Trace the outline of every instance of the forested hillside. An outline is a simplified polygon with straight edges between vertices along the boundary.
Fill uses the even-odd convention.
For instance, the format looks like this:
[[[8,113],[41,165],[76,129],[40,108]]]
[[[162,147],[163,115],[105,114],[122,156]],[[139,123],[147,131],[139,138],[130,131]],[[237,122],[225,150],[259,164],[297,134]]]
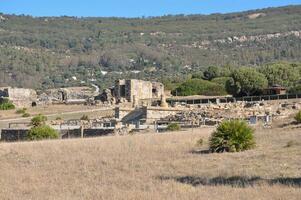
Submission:
[[[170,77],[180,79],[188,75],[193,74],[209,66],[229,66],[233,67],[246,66],[262,66],[268,63],[280,61],[301,62],[301,6],[290,6],[228,14],[162,16],[164,17],[125,19],[127,18],[86,18],[64,17],[46,17],[34,18],[30,16],[19,16],[0,13],[0,87],[5,85],[39,88],[59,87],[94,83],[104,87],[110,85],[114,79],[124,77],[165,80]]]

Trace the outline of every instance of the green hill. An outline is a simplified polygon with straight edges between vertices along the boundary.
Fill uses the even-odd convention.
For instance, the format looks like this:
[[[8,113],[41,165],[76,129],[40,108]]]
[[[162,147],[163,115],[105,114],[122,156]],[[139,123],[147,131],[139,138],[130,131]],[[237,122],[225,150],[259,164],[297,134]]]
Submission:
[[[163,80],[169,77],[180,78],[210,65],[225,66],[257,66],[272,62],[280,61],[301,62],[301,6],[287,6],[289,7],[272,8],[227,14],[165,16],[150,18],[91,18],[61,17],[39,17],[8,15],[0,13],[0,86],[6,85],[39,88],[59,87],[95,83],[103,87],[111,84],[115,78],[138,78]]]

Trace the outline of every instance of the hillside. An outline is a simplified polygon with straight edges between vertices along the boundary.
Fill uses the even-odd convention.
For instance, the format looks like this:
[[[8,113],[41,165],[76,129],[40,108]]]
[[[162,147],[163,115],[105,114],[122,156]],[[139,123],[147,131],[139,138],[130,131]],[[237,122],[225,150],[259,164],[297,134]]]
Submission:
[[[148,134],[118,137],[118,136],[89,139],[81,139],[58,141],[51,141],[16,143],[0,143],[0,183],[1,187],[0,194],[0,199],[138,199],[223,199],[227,200],[234,199],[300,199],[301,192],[300,187],[300,178],[301,174],[300,165],[300,131],[296,129],[290,129],[256,130],[256,137],[257,146],[254,150],[238,153],[210,154],[200,153],[208,148],[208,137],[212,130],[204,128],[186,132],[159,134]],[[199,138],[203,138],[205,145],[201,147],[196,145]]]
[[[122,77],[129,77],[161,80],[172,76],[180,78],[211,65],[223,66],[227,65],[236,66],[246,65],[255,66],[277,61],[301,61],[301,6],[290,6],[227,14],[193,15],[186,16],[182,15],[147,18],[81,18],[62,16],[64,17],[43,17],[35,18],[28,16],[21,16],[0,14],[0,86],[8,85],[37,88],[43,88],[67,86],[95,83],[101,86],[110,85],[114,79]]]

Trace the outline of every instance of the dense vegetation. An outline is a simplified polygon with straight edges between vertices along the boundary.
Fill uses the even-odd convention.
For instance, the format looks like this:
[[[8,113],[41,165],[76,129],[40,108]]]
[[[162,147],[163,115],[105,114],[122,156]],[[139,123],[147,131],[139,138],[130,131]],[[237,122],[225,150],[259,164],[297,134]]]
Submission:
[[[51,139],[56,139],[59,137],[59,133],[48,125],[46,125],[47,117],[43,115],[39,114],[31,119],[31,123],[32,127],[29,131],[27,136],[29,140],[34,140]]]
[[[254,131],[249,127],[245,121],[233,120],[229,121],[225,121],[220,124],[217,129],[212,135],[210,139],[210,148],[212,152],[219,152],[217,153],[226,152],[238,152],[250,149],[254,147],[255,143],[253,133],[254,135]]]
[[[181,84],[181,85],[174,90],[172,92],[173,95],[180,96],[200,95],[214,96],[215,95],[226,95],[227,93],[224,87],[216,83],[200,79],[189,79]]]
[[[28,135],[28,139],[30,140],[34,140],[51,139],[56,139],[60,136],[58,136],[58,132],[54,130],[54,129],[47,125],[40,125],[42,126],[33,127],[29,130]]]
[[[275,8],[228,14],[196,15],[183,16],[184,15],[129,19],[123,18],[87,18],[65,17],[46,17],[34,18],[30,16],[21,16],[0,14],[0,86],[6,85],[39,88],[60,87],[64,86],[83,85],[94,83],[104,87],[110,85],[115,78],[139,78],[157,80],[168,82],[170,77],[176,81],[185,79],[190,74],[196,74],[208,66],[231,66],[235,68],[239,66],[258,66],[277,61],[284,61],[296,62],[301,60],[301,39],[299,34],[291,31],[301,31],[301,6],[290,6],[288,7]],[[276,78],[267,77],[270,84],[280,79],[282,75]],[[213,79],[210,73],[203,74],[205,79],[209,80]],[[261,73],[270,73],[268,67]],[[279,70],[274,73],[281,73]],[[219,76],[229,76],[219,74]]]
[[[167,83],[166,86],[172,90],[172,94],[181,96],[198,95],[221,95],[230,94],[234,96],[243,96],[262,95],[264,90],[270,86],[279,85],[286,87],[289,93],[301,93],[301,64],[281,62],[278,63],[265,65],[261,67],[240,67],[236,68],[222,67],[209,67],[203,71],[188,77],[187,80],[181,80]]]

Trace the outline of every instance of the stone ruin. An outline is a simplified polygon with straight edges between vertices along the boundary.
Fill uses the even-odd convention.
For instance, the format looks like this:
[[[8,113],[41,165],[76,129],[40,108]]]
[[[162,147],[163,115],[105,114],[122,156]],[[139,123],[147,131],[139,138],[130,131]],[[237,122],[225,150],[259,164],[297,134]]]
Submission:
[[[210,104],[182,106],[190,110],[184,110],[173,115],[161,118],[161,120],[177,122],[188,121],[194,122],[197,121],[201,123],[205,121],[210,122],[215,122],[211,124],[215,124],[228,119],[241,119],[248,120],[252,117],[260,117],[269,116],[275,119],[284,118],[289,116],[297,112],[301,107],[301,101],[263,101],[261,102],[242,102],[230,103],[214,104]]]
[[[19,88],[6,87],[4,88],[0,88],[0,99],[6,98],[10,100],[15,106],[20,108],[23,107],[27,107],[36,106],[37,104],[37,94],[35,90],[31,89]]]
[[[39,103],[44,104],[63,104],[61,103],[70,104],[83,104],[88,103],[90,99],[94,99],[94,94],[90,87],[69,87],[68,88],[64,88],[52,89],[47,90],[41,94],[39,96]]]
[[[140,100],[162,98],[162,95],[164,95],[164,86],[162,83],[139,80],[134,79],[131,79],[127,80],[117,80],[115,83],[114,87],[107,89],[104,90],[103,93],[96,97],[95,99],[110,104],[122,104],[131,103],[128,105],[130,105],[134,107],[139,105]],[[166,104],[163,105],[166,106]]]
[[[121,104],[125,106],[132,107],[138,106],[141,100],[148,99],[157,99],[163,101],[162,106],[167,107],[164,94],[164,85],[158,82],[154,82],[132,79],[127,80],[117,80],[112,88],[105,89],[100,95],[98,90],[94,91],[88,87],[74,87],[51,89],[41,92],[37,95],[36,91],[31,89],[17,88],[13,88],[9,87],[5,88],[0,88],[0,98],[7,98],[11,100],[17,107],[26,107],[38,105],[53,104],[75,104],[110,105]]]

